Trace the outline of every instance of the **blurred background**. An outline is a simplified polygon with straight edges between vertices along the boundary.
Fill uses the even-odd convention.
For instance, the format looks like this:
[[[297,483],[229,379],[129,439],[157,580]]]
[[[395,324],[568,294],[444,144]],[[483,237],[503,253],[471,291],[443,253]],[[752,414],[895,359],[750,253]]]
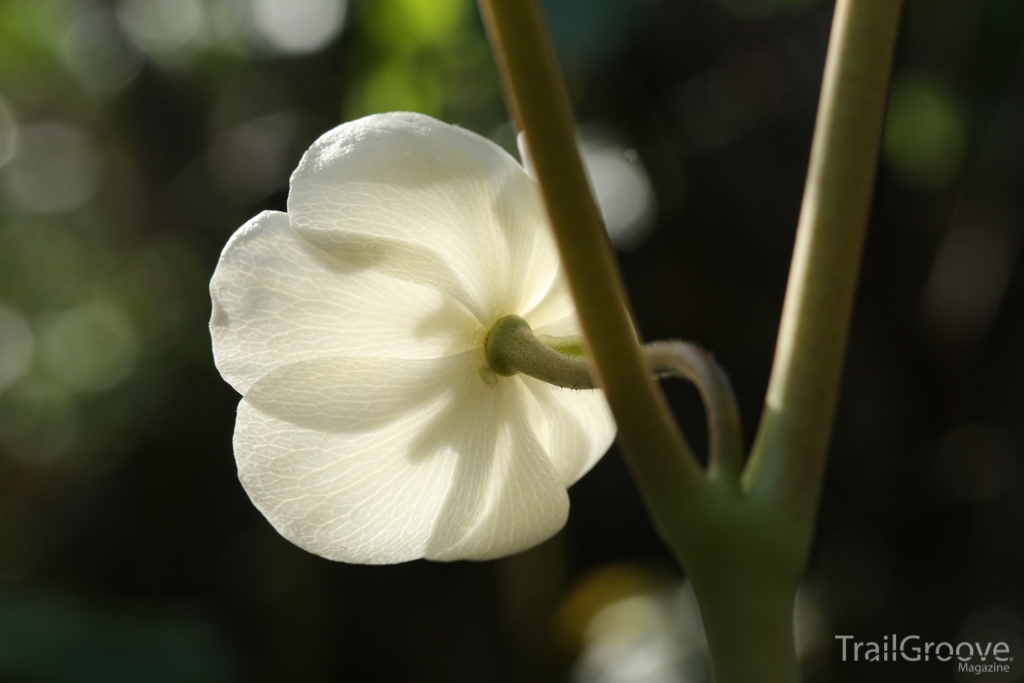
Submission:
[[[696,683],[709,681],[699,622],[685,579],[652,531],[617,449],[570,491],[573,509],[565,531],[535,550],[496,562],[363,567],[335,564],[307,554],[279,538],[248,501],[236,478],[230,444],[237,396],[212,367],[207,284],[223,244],[238,226],[262,209],[284,209],[289,171],[316,136],[343,121],[383,110],[417,110],[469,128],[515,150],[488,46],[470,0],[0,0],[0,681],[9,683],[189,683],[258,681]],[[798,603],[798,635],[808,681],[952,681],[951,664],[842,663],[835,634],[873,641],[893,633],[931,640],[1003,641],[1024,653],[1024,274],[1017,266],[1024,224],[1024,4],[1017,0],[906,0],[872,221],[814,554]],[[757,424],[768,377],[804,179],[832,9],[828,0],[546,0],[545,6],[581,122],[581,144],[645,337],[691,339],[715,351],[739,394],[749,440]],[[707,444],[697,392],[677,382],[666,390],[696,448]],[[998,680],[1024,680],[1018,663]]]

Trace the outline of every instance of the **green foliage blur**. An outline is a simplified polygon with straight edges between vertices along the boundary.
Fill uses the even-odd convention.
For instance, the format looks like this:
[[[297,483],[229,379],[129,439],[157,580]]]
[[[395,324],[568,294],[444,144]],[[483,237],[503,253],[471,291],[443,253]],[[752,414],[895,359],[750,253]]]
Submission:
[[[126,0],[122,2],[78,2],[70,0],[3,0],[0,4],[0,657],[0,679],[43,681],[211,681],[253,676],[207,608],[182,607],[165,593],[159,605],[138,604],[140,595],[165,592],[140,575],[136,598],[117,604],[125,585],[83,580],[72,527],[97,508],[91,500],[139,458],[182,459],[181,448],[230,468],[230,396],[213,375],[206,323],[209,315],[207,283],[219,249],[238,225],[262,208],[282,205],[290,171],[313,138],[341,121],[379,111],[415,110],[488,131],[505,122],[491,59],[472,4],[458,0],[388,0],[351,4],[343,0]],[[221,407],[215,429],[180,414],[181,403]],[[153,516],[176,527],[174,504],[189,504],[190,487],[167,491],[169,506]],[[169,432],[179,435],[163,456],[146,446]],[[112,542],[138,545],[136,537],[160,531],[111,532]],[[153,480],[138,489],[173,485],[158,473],[166,463],[155,462]],[[226,506],[213,500],[214,517]],[[216,566],[217,557],[194,560]]]

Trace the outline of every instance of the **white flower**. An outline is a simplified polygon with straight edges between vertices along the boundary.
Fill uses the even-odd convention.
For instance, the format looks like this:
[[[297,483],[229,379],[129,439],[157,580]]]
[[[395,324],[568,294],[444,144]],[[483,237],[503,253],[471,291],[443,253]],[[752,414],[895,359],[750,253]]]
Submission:
[[[513,313],[525,318],[539,338],[550,343],[580,338],[575,311],[565,285],[536,184],[513,158],[485,138],[421,115],[398,113],[373,116],[342,125],[321,137],[305,154],[291,180],[288,213],[264,212],[243,226],[227,243],[211,283],[213,348],[218,370],[242,394],[233,441],[239,476],[252,501],[282,535],[307,550],[330,559],[363,563],[395,563],[423,557],[436,560],[485,559],[514,553],[545,540],[563,526],[569,509],[566,488],[592,467],[614,438],[614,425],[602,392],[561,389],[522,375],[501,378],[489,371],[482,346],[493,321]]]

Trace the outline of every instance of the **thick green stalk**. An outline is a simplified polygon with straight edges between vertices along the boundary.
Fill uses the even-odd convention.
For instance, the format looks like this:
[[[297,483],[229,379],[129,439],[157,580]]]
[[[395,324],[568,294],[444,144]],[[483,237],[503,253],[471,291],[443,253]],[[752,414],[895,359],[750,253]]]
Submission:
[[[586,338],[588,354],[617,421],[620,442],[624,446],[656,524],[664,533],[674,525],[678,508],[675,503],[702,480],[700,470],[662,395],[647,372],[626,303],[626,297],[601,218],[590,191],[577,147],[574,118],[537,0],[479,0],[479,4],[494,51],[512,116],[525,137]]]
[[[734,501],[711,492],[700,505],[704,529],[689,529],[674,548],[690,575],[700,602],[717,683],[789,683],[799,679],[791,632],[792,600],[808,554],[837,394],[874,180],[889,77],[901,5],[900,0],[839,0],[836,5],[810,163],[776,355],[762,422],[742,482],[742,497]]]
[[[812,530],[839,386],[861,255],[869,215],[893,54],[902,0],[839,0],[836,6],[805,191],[773,367],[763,415],[743,484],[753,496],[772,498],[808,538]]]
[[[690,576],[700,607],[715,679],[719,683],[733,682],[738,683],[788,683],[800,680],[799,663],[796,654],[793,623],[794,590],[766,590],[767,586],[760,581],[726,582],[719,579],[709,581]]]
[[[730,540],[718,547],[713,539],[692,540],[681,548],[680,557],[710,578],[692,576],[701,604],[718,683],[785,682],[797,680],[797,674],[780,648],[773,657],[766,642],[753,644],[743,625],[758,620],[748,611],[729,608],[730,596],[741,595],[781,629],[780,600],[792,603],[796,582],[803,570],[809,550],[837,397],[863,245],[868,221],[890,73],[902,0],[837,0],[805,191],[777,347],[763,416],[742,481],[744,513],[730,506],[716,518],[729,529],[722,534]],[[760,672],[750,666],[750,653],[776,663],[772,673]],[[761,636],[782,646],[787,633]],[[754,579],[761,585],[755,590],[743,590]],[[760,570],[743,569],[752,561]],[[715,574],[716,566],[728,570]]]

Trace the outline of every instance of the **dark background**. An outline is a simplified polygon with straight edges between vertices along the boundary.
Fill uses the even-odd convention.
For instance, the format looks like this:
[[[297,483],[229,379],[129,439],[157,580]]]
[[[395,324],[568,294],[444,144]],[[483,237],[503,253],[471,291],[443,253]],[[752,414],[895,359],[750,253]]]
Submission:
[[[339,122],[377,111],[416,110],[465,126],[514,149],[491,58],[473,4],[460,0],[0,0],[0,681],[39,683],[165,681],[542,681],[685,683],[707,680],[680,573],[651,528],[616,448],[570,491],[573,510],[565,531],[539,548],[496,562],[361,567],[331,563],[290,546],[258,515],[236,480],[230,444],[237,396],[214,370],[207,331],[209,275],[229,234],[260,209],[284,209],[289,172],[312,139]],[[937,641],[1004,641],[1024,653],[1024,274],[1017,264],[1024,222],[1024,5],[1020,0],[907,0],[868,241],[815,547],[798,612],[809,681],[951,681],[952,664],[842,663],[836,634],[877,641],[892,633]],[[546,7],[590,153],[603,160],[594,177],[607,206],[632,207],[615,238],[627,286],[645,338],[690,338],[712,350],[731,375],[751,438],[766,389],[806,168],[832,9],[826,0],[549,0]],[[707,443],[696,391],[674,383],[666,391],[695,446]],[[1020,680],[1024,662],[989,680]]]

